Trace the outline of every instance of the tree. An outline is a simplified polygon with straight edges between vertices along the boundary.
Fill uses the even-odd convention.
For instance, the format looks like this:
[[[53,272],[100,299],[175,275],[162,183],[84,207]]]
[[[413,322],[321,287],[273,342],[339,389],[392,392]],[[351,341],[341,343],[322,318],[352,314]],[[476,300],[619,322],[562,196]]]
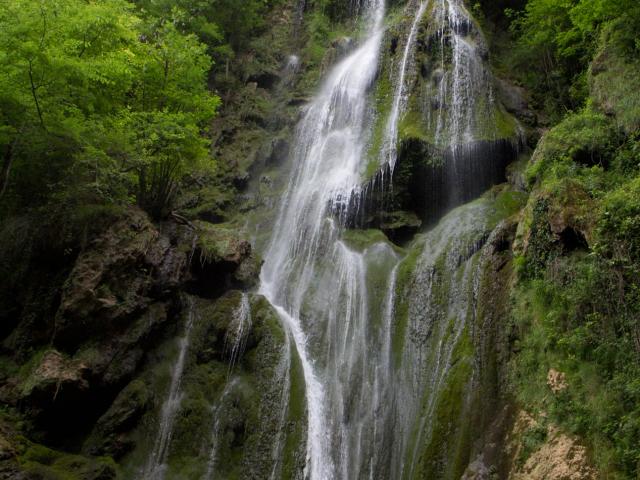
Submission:
[[[204,132],[219,103],[219,99],[208,91],[206,80],[212,62],[194,34],[184,34],[176,28],[177,18],[142,20],[136,15],[133,5],[124,0],[85,1],[81,0],[8,0],[0,15],[0,145],[2,153],[0,195],[6,191],[10,176],[17,182],[15,190],[26,204],[45,203],[47,197],[54,194],[80,202],[123,202],[135,195],[139,203],[159,215],[167,210],[168,205],[157,205],[171,200],[178,177],[189,167],[200,167],[208,157]]]

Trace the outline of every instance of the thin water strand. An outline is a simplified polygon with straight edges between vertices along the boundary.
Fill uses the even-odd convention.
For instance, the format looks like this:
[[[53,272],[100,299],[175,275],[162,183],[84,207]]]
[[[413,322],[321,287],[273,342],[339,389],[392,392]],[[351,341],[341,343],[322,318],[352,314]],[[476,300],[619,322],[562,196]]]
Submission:
[[[229,353],[230,358],[229,361],[228,376],[230,375],[239,360],[243,354],[246,347],[247,340],[252,326],[251,309],[248,293],[243,292],[238,307],[234,310],[231,323],[225,337],[225,348]]]
[[[385,139],[383,145],[383,161],[389,165],[390,173],[392,176],[397,161],[398,127],[399,121],[406,102],[406,77],[410,62],[410,59],[416,43],[418,28],[430,0],[424,0],[419,4],[406,42],[400,67],[392,105],[385,131]]]
[[[159,427],[152,451],[141,477],[144,480],[164,480],[166,472],[166,463],[172,436],[175,419],[181,403],[182,395],[181,385],[187,352],[189,347],[191,332],[196,315],[194,301],[191,297],[187,297],[187,308],[188,316],[183,337],[179,339],[179,353],[175,364],[172,370],[171,381],[167,397],[162,406]]]
[[[237,382],[237,378],[228,380],[222,393],[219,399],[213,407],[213,415],[214,423],[211,438],[211,448],[207,465],[207,470],[202,480],[213,480],[218,459],[218,454],[221,430],[224,419],[222,415],[222,411],[225,406],[225,402],[232,392]]]

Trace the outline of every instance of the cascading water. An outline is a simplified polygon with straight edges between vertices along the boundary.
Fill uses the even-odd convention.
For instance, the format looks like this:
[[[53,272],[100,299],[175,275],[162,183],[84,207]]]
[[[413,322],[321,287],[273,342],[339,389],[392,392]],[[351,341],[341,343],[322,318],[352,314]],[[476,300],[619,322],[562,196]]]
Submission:
[[[499,133],[497,128],[499,109],[494,97],[491,73],[485,63],[487,49],[484,38],[461,0],[437,0],[434,9],[434,19],[437,26],[437,35],[440,41],[440,79],[433,100],[438,107],[435,117],[428,118],[429,128],[435,130],[434,146],[442,152],[442,189],[440,202],[447,209],[475,198],[498,180],[504,177],[504,171],[508,158],[512,158],[517,150],[514,138],[498,138]]]
[[[361,45],[335,66],[314,102],[309,106],[298,128],[295,152],[295,169],[282,205],[263,269],[261,291],[276,308],[293,339],[304,369],[308,415],[307,476],[312,479],[359,478],[364,466],[371,457],[366,438],[372,426],[371,396],[369,390],[373,381],[365,360],[370,349],[365,337],[369,320],[363,255],[351,250],[340,240],[341,227],[329,219],[332,207],[348,204],[348,197],[359,182],[368,114],[367,93],[375,78],[383,33],[384,1],[370,0],[363,7],[368,33]],[[352,389],[360,384],[359,391]]]
[[[163,480],[166,472],[166,463],[175,420],[182,399],[181,382],[192,329],[196,315],[192,297],[187,297],[187,320],[183,337],[179,339],[179,350],[177,359],[172,371],[171,380],[168,395],[162,406],[158,432],[150,455],[141,477],[142,480]]]
[[[357,48],[334,67],[298,125],[293,153],[294,166],[262,268],[260,293],[274,306],[300,359],[306,384],[307,432],[305,477],[310,479],[413,478],[417,471],[421,448],[431,441],[439,396],[454,365],[455,352],[473,316],[474,283],[478,273],[475,252],[487,238],[486,206],[471,205],[452,212],[438,227],[418,238],[412,248],[421,250],[411,271],[392,244],[380,238],[359,243],[345,228],[350,211],[359,207],[367,144],[374,115],[368,105],[370,90],[376,78],[383,36],[384,0],[369,0],[361,4],[367,24],[366,35]],[[460,0],[426,0],[409,4],[415,8],[394,83],[394,92],[380,156],[392,175],[398,155],[398,130],[409,95],[407,83],[421,23],[428,9],[441,41],[442,77],[432,96],[439,107],[436,117],[429,119],[435,133],[434,147],[440,150],[454,181],[465,153],[481,136],[477,118],[493,111],[490,78],[476,47],[468,37],[472,23]],[[445,49],[451,49],[451,64],[444,68]],[[461,186],[450,184],[452,197]]]
[[[397,363],[399,375],[396,404],[402,405],[402,409],[398,411],[398,423],[408,428],[399,436],[406,443],[398,450],[397,467],[402,474],[398,478],[414,478],[421,450],[431,439],[434,412],[439,396],[451,370],[453,354],[466,327],[472,323],[475,312],[475,281],[479,271],[476,254],[486,241],[489,232],[487,219],[489,207],[483,202],[475,202],[459,208],[449,214],[434,228],[418,239],[414,248],[420,252],[411,280],[405,287],[404,295],[407,312],[405,332],[396,332],[402,339],[402,350]]]

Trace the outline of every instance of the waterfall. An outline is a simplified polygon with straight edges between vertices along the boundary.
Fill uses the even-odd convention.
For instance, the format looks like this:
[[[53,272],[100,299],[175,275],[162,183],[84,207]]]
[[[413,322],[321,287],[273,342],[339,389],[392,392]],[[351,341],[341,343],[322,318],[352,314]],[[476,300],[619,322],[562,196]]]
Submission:
[[[163,480],[166,472],[166,463],[173,430],[174,422],[182,399],[181,382],[187,353],[190,341],[190,336],[196,314],[193,299],[187,296],[187,320],[183,337],[178,340],[179,350],[178,357],[172,371],[169,392],[162,406],[158,432],[150,455],[141,477],[144,480]]]
[[[301,362],[306,388],[307,426],[305,478],[312,480],[343,479],[414,478],[424,445],[428,445],[437,426],[433,419],[450,373],[464,363],[455,355],[475,314],[475,285],[478,275],[476,252],[487,238],[488,206],[480,201],[453,211],[430,231],[418,236],[404,256],[382,237],[360,242],[345,227],[364,194],[361,184],[371,126],[375,116],[368,103],[379,65],[383,36],[384,0],[358,1],[359,10],[368,28],[357,47],[332,68],[312,103],[307,106],[298,125],[292,155],[293,168],[264,259],[260,291],[274,307]],[[479,137],[478,116],[489,117],[493,103],[490,76],[477,49],[469,37],[472,21],[460,0],[426,0],[413,3],[416,7],[396,75],[390,113],[385,128],[380,161],[393,173],[398,154],[398,125],[409,101],[408,80],[421,22],[429,6],[442,53],[442,76],[433,96],[439,107],[433,121],[434,147],[440,149],[449,173],[446,195],[457,195],[461,162]],[[445,69],[445,49],[451,50],[451,64]]]
[[[403,105],[406,100],[406,90],[405,79],[410,61],[411,54],[415,44],[419,24],[426,10],[429,0],[422,0],[416,12],[405,46],[401,63],[400,64],[399,75],[395,89],[392,105],[385,130],[385,135],[382,148],[383,157],[383,161],[389,165],[390,174],[393,175],[393,173],[397,159],[398,125]]]
[[[420,252],[411,280],[405,287],[405,305],[407,309],[406,329],[402,337],[403,347],[398,367],[401,376],[396,393],[398,397],[397,403],[403,407],[399,414],[399,423],[407,429],[401,437],[412,439],[412,446],[405,444],[400,452],[399,470],[403,473],[400,478],[413,478],[422,448],[429,441],[433,425],[433,417],[437,402],[451,370],[453,353],[466,327],[473,321],[475,314],[475,280],[479,272],[476,254],[488,237],[488,209],[485,202],[475,202],[458,208],[444,217],[438,225],[418,239],[413,248]]]
[[[286,196],[283,200],[261,275],[261,292],[273,304],[294,341],[304,371],[308,417],[306,477],[314,480],[358,478],[370,451],[362,450],[367,443],[363,438],[370,423],[353,416],[368,406],[367,392],[353,392],[351,387],[368,380],[364,358],[369,351],[365,337],[368,316],[363,255],[352,251],[340,240],[341,226],[330,219],[331,209],[347,205],[352,191],[359,181],[364,148],[365,130],[370,112],[367,106],[367,92],[375,79],[383,33],[384,1],[370,0],[361,6],[368,31],[360,46],[335,66],[299,124],[294,152],[295,164]],[[326,288],[317,288],[316,282],[326,283]],[[323,303],[322,309],[315,309],[312,304]]]
[[[478,52],[480,48],[485,48],[480,35],[480,46],[466,38],[473,27],[470,15],[460,0],[440,0],[435,13],[439,32],[442,68],[443,72],[437,95],[437,103],[439,107],[436,124],[436,143],[442,148],[451,148],[454,153],[475,140],[480,128],[478,118],[488,123],[493,116],[493,94],[489,75]],[[451,69],[445,69],[445,53],[448,48],[451,52]]]

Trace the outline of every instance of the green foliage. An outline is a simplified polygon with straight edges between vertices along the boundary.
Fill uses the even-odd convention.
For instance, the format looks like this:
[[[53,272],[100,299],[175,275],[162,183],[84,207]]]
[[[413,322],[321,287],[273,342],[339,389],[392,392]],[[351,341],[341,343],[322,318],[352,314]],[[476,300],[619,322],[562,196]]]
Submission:
[[[197,35],[201,41],[207,45],[212,56],[217,63],[223,64],[234,58],[237,52],[248,45],[251,38],[266,27],[265,15],[270,8],[282,2],[282,0],[166,0],[133,0],[144,10],[151,13],[151,16],[159,21],[170,21],[179,27],[181,31],[193,33]]]
[[[609,23],[603,30],[596,55],[591,65],[589,73],[589,84],[594,105],[608,114],[615,114],[617,123],[628,135],[640,130],[640,41],[638,37],[638,22],[634,21],[634,17],[625,16]]]
[[[530,184],[543,177],[550,178],[554,176],[562,178],[572,176],[577,174],[588,175],[591,168],[597,170],[608,166],[613,159],[616,149],[622,141],[622,137],[611,119],[590,109],[585,109],[578,113],[569,115],[542,138],[525,173],[526,178]]]
[[[585,439],[603,476],[616,479],[636,478],[640,464],[640,325],[640,186],[639,140],[617,117],[611,118],[586,107],[581,112],[569,115],[542,138],[526,176],[534,189],[528,209],[527,246],[523,257],[519,259],[519,285],[514,296],[514,315],[521,334],[513,374],[520,401],[531,411],[546,411],[552,422]],[[551,367],[566,373],[568,389],[552,394],[546,384],[546,374]],[[581,248],[569,245],[558,231],[559,224],[585,233],[587,238]]]
[[[640,5],[634,0],[529,0],[521,11],[507,10],[507,14],[512,18],[511,29],[517,39],[516,48],[511,49],[510,54],[513,71],[521,82],[532,92],[535,102],[550,115],[552,120],[558,120],[567,109],[574,109],[583,105],[587,98],[586,71],[596,49],[599,36],[602,29],[609,21],[625,15],[636,26],[640,24]]]
[[[8,184],[14,209],[35,206],[72,199],[77,204],[127,203],[135,194],[139,203],[155,215],[161,216],[170,206],[176,183],[187,168],[198,168],[207,159],[207,143],[201,135],[220,101],[208,92],[206,81],[211,62],[195,36],[182,34],[170,21],[146,22],[135,13],[133,5],[124,0],[85,2],[78,0],[31,1],[12,0],[7,2],[0,13],[0,150],[3,154],[2,191]]]
[[[533,425],[524,432],[521,444],[522,446],[516,462],[521,466],[523,466],[531,455],[537,451],[547,438],[547,428],[543,425]]]

